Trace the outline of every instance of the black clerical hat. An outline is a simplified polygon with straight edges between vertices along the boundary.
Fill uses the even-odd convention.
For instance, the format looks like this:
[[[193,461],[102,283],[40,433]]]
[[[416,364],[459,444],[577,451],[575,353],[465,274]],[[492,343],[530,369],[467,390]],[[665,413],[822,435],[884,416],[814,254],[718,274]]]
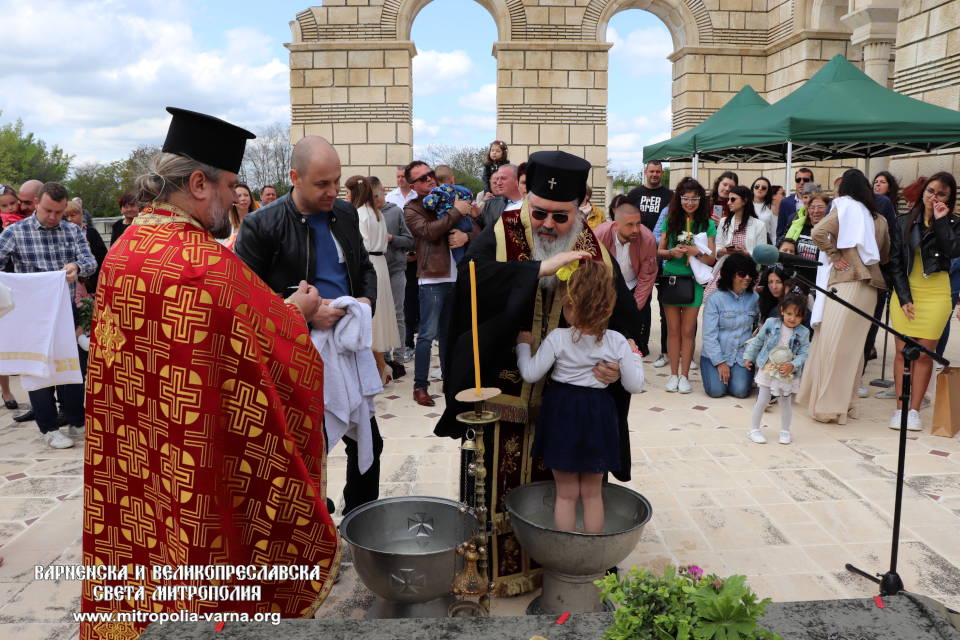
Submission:
[[[173,107],[167,107],[167,111],[173,115],[162,149],[163,152],[183,155],[216,168],[234,173],[239,173],[244,153],[246,140],[256,138],[253,133],[220,119],[201,113]]]
[[[563,151],[555,150],[535,152],[529,156],[526,172],[526,182],[527,190],[542,198],[567,202],[575,200],[581,202],[586,192],[586,184],[591,164],[582,158]]]

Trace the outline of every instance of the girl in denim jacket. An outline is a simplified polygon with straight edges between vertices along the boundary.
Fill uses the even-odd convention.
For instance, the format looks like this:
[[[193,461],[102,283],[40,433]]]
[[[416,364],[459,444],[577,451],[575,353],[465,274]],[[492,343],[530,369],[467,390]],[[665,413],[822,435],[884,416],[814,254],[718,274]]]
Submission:
[[[758,334],[745,348],[744,359],[746,368],[752,369],[755,362],[757,369],[755,379],[759,389],[758,399],[752,414],[752,424],[747,436],[755,443],[762,444],[767,442],[760,430],[762,416],[773,395],[778,397],[781,413],[781,428],[779,440],[780,444],[791,444],[790,426],[792,417],[792,397],[799,389],[799,382],[803,366],[808,354],[810,335],[809,329],[801,324],[807,312],[806,300],[791,293],[779,303],[780,317],[767,319]]]

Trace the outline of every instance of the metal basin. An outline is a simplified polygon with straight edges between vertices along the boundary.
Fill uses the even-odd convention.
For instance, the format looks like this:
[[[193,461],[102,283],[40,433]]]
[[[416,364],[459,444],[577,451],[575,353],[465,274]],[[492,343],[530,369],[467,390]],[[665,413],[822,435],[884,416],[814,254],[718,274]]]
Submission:
[[[341,536],[351,545],[356,572],[366,587],[385,600],[403,604],[423,603],[448,595],[458,564],[457,546],[469,537],[477,525],[476,518],[468,513],[461,513],[460,503],[442,498],[413,496],[387,498],[368,503],[354,510],[344,518],[340,526]]]
[[[635,491],[619,485],[605,484],[602,488],[605,512],[605,528],[603,533],[589,534],[555,530],[553,515],[555,496],[555,482],[545,481],[520,486],[505,496],[505,502],[514,534],[525,551],[544,568],[543,593],[528,607],[528,613],[596,612],[602,610],[598,589],[592,582],[602,577],[606,570],[625,559],[637,545],[644,527],[652,515],[652,508],[648,500]],[[582,511],[578,504],[577,524],[582,527]]]

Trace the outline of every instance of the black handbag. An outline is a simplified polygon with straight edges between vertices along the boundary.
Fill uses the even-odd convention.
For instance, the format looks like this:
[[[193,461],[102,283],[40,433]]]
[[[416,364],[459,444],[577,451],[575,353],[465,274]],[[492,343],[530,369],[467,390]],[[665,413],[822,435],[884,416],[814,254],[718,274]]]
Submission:
[[[695,297],[695,284],[692,276],[680,275],[662,275],[657,278],[657,285],[659,292],[659,300],[660,304],[673,305],[684,305],[692,303]]]

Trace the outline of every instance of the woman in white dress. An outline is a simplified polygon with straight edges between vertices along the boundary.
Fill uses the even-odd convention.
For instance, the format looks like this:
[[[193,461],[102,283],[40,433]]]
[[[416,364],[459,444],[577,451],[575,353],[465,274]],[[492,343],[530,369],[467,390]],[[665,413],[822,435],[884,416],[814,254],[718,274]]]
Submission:
[[[385,361],[384,353],[401,346],[394,308],[394,304],[388,268],[384,254],[388,246],[389,236],[385,222],[377,206],[370,179],[362,176],[352,176],[346,182],[348,198],[357,209],[359,218],[359,226],[366,250],[377,274],[377,292],[376,309],[372,321],[372,347],[378,367],[385,384],[391,380],[390,369]]]

